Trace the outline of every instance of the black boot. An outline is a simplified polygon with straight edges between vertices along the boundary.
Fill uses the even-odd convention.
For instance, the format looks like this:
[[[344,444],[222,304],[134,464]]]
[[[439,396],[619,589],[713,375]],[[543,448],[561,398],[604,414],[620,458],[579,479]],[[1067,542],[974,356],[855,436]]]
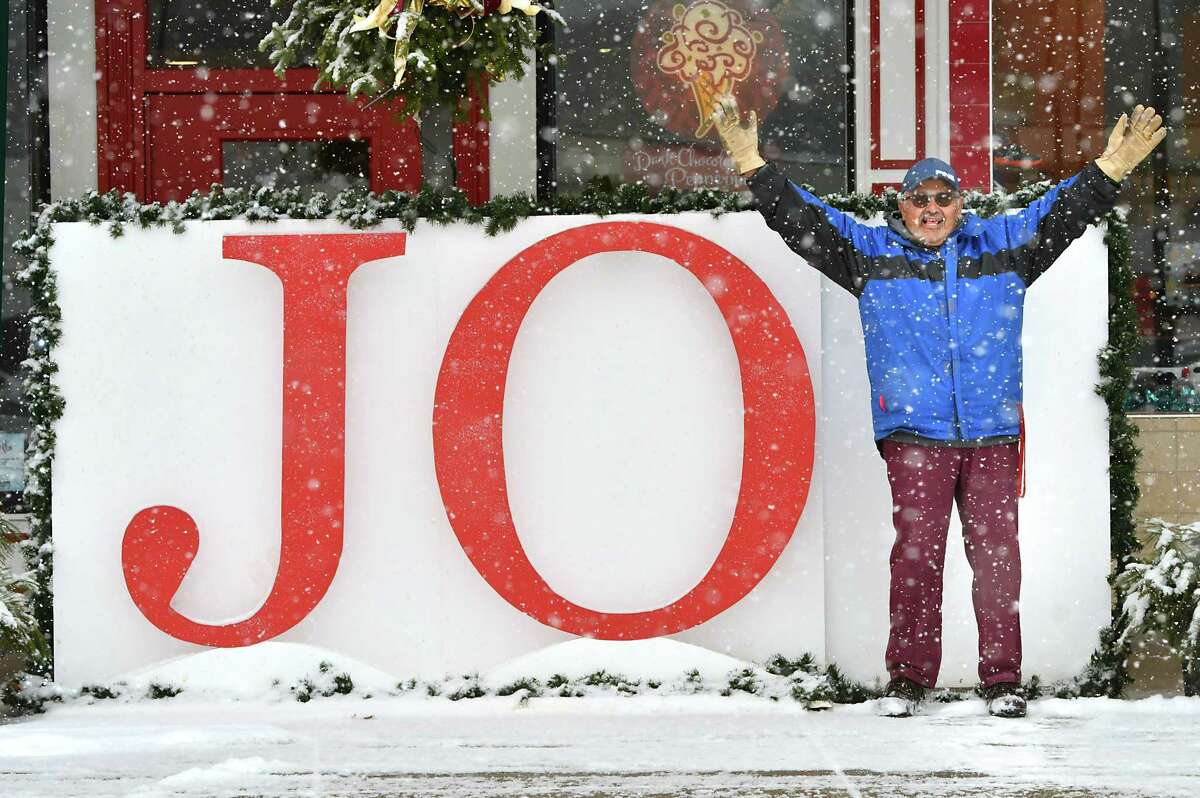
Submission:
[[[877,711],[880,716],[887,717],[909,717],[917,712],[925,696],[925,687],[903,676],[898,676],[891,679],[887,686],[884,695],[879,701]]]
[[[1000,682],[983,688],[983,696],[987,704],[989,713],[993,716],[1007,718],[1020,718],[1026,716],[1026,699],[1019,693],[1019,684],[1011,682]]]

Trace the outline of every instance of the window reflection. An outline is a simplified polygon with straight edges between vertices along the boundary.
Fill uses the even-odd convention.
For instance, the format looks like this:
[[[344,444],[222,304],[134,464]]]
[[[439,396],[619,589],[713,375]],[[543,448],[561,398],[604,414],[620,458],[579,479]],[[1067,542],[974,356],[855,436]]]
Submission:
[[[307,191],[323,191],[331,196],[352,187],[368,189],[369,151],[367,141],[335,140],[250,141],[222,141],[222,183],[227,186],[245,187],[298,188]]]
[[[1200,367],[1200,121],[1200,0],[1154,0],[1144,3],[1118,4],[1086,0],[995,0],[993,15],[994,157],[996,185],[1009,189],[1029,180],[1067,177],[1102,152],[1111,124],[1136,103],[1149,103],[1162,112],[1170,131],[1165,144],[1127,179],[1119,201],[1129,212],[1139,345],[1133,359],[1135,373],[1126,408],[1131,411],[1200,412],[1195,371]]]
[[[726,162],[715,130],[704,123],[715,94],[732,91],[745,111],[757,111],[763,156],[774,161],[794,179],[827,191],[844,190],[847,182],[845,32],[842,3],[786,0],[770,5],[750,0],[652,0],[606,0],[572,7],[569,29],[557,31],[557,130],[541,130],[555,141],[557,191],[577,192],[590,183],[642,183],[655,190],[667,187],[682,189],[708,187],[738,190],[745,188]]]
[[[290,10],[290,4],[272,6],[270,0],[148,0],[149,17],[147,58],[150,68],[184,68],[202,66],[217,68],[271,68],[268,54],[259,52],[258,44],[271,29],[272,22],[283,22]]]

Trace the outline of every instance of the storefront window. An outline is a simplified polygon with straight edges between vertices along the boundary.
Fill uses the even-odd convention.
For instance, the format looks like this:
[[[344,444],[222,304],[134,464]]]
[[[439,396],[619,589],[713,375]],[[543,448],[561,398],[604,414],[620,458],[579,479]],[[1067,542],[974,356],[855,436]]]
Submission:
[[[223,185],[253,188],[266,187],[277,188],[282,184],[308,191],[319,190],[331,195],[352,187],[368,189],[369,154],[367,141],[325,139],[320,140],[270,141],[223,141],[222,146]]]
[[[1200,0],[1155,0],[1145,3],[1105,3],[1098,0],[996,0],[993,7],[993,54],[995,183],[1008,190],[1030,179],[1066,177],[1100,154],[1113,121],[1138,103],[1151,104],[1162,113],[1171,132],[1163,146],[1127,180],[1120,197],[1130,222],[1139,342],[1127,407],[1132,412],[1200,412],[1200,381],[1195,372],[1200,366],[1200,121]]]
[[[5,117],[6,139],[5,144],[3,222],[3,279],[0,291],[0,512],[18,512],[23,510],[22,501],[24,486],[24,455],[29,433],[29,418],[22,387],[21,362],[27,358],[29,294],[14,283],[14,274],[24,265],[11,248],[14,238],[30,226],[32,209],[38,200],[43,199],[44,181],[36,174],[44,162],[44,155],[39,157],[37,139],[43,134],[35,125],[37,113],[46,96],[31,72],[27,43],[28,31],[39,26],[29,24],[27,4],[10,4],[8,18],[7,84]]]
[[[757,111],[763,155],[777,164],[793,179],[826,191],[846,190],[847,182],[847,57],[844,3],[809,0],[781,0],[772,5],[754,0],[607,0],[573,6],[569,28],[555,32],[556,60],[554,123],[539,122],[539,131],[554,144],[553,189],[572,194],[595,182],[614,184],[640,182],[654,190],[708,187],[741,190],[743,186],[726,162],[715,130],[705,121],[716,95],[732,91],[744,112]]]
[[[258,44],[271,29],[271,23],[284,20],[291,8],[272,4],[269,0],[149,0],[148,65],[152,68],[188,67],[233,68],[271,68],[268,56],[258,50]]]

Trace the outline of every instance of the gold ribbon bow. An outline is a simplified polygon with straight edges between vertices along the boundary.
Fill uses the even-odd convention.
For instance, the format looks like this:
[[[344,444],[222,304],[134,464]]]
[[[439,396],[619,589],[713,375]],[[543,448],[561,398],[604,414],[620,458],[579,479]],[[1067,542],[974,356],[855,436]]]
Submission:
[[[395,73],[393,88],[399,87],[405,75],[408,57],[409,42],[423,11],[426,0],[408,0],[407,8],[395,17],[395,34],[389,35],[393,13],[400,0],[381,0],[374,10],[366,17],[355,17],[349,32],[358,32],[376,29],[382,38],[392,38],[395,42],[393,57]],[[484,15],[486,9],[480,0],[427,0],[430,5],[443,8],[456,14],[461,18]],[[528,16],[534,16],[542,8],[530,0],[500,0],[497,12],[503,14],[509,13],[515,8]]]

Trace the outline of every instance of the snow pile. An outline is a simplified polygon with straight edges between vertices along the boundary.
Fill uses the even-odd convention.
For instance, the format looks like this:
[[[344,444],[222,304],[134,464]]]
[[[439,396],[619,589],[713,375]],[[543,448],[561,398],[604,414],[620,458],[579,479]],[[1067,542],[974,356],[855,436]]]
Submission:
[[[699,694],[795,701],[814,707],[836,698],[831,674],[808,655],[796,661],[777,656],[760,665],[667,638],[632,641],[606,641],[582,638],[564,642],[518,657],[486,673],[448,674],[439,679],[402,681],[365,663],[313,646],[294,643],[267,642],[243,648],[209,650],[172,659],[132,673],[108,685],[90,685],[44,698],[48,700],[137,700],[183,697],[194,700],[299,701],[342,695],[370,698],[470,699],[515,696],[523,703],[531,698],[575,698],[589,696],[683,696]]]
[[[228,758],[211,766],[193,767],[160,780],[156,784],[143,786],[129,794],[135,798],[156,798],[160,796],[170,796],[188,792],[212,795],[214,790],[220,790],[222,795],[235,791],[241,792],[251,785],[258,787],[269,787],[279,776],[304,772],[302,768],[290,762],[279,760],[269,760],[261,757]]]
[[[582,697],[599,693],[672,695],[676,694],[715,693],[726,696],[739,693],[775,700],[787,698],[808,702],[828,700],[831,690],[827,677],[810,658],[793,662],[777,656],[766,667],[667,638],[627,641],[610,641],[581,638],[557,644],[515,659],[483,675],[478,681],[479,690],[494,690],[497,695],[509,695],[523,690],[528,697],[547,695]],[[469,684],[458,689],[471,689]]]
[[[693,672],[706,681],[720,682],[731,672],[758,667],[745,661],[700,647],[667,638],[660,638],[632,641],[616,641],[578,638],[523,655],[487,673],[484,680],[491,684],[500,685],[522,678],[536,678],[545,681],[556,675],[577,680],[600,671],[622,676],[631,680],[667,682]]]
[[[357,660],[310,645],[270,641],[243,648],[213,649],[168,660],[134,672],[107,688],[85,687],[83,692],[97,697],[164,698],[179,694],[232,699],[293,698],[304,702],[314,697],[341,694],[365,696],[395,692],[397,680],[388,674]]]

